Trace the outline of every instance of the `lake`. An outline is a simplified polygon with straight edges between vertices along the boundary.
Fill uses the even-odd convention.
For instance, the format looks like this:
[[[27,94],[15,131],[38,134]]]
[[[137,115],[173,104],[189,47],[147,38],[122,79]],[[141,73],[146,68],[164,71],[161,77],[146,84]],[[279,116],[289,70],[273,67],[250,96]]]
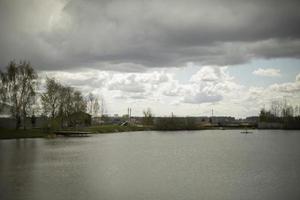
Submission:
[[[239,130],[207,130],[203,131],[154,132],[135,132],[94,135],[90,137],[72,138],[0,140],[0,200],[7,200],[102,200],[185,200],[203,200],[207,199],[220,200],[241,200],[246,199],[253,200],[300,199],[300,131],[264,130],[254,130],[252,134],[241,134]]]

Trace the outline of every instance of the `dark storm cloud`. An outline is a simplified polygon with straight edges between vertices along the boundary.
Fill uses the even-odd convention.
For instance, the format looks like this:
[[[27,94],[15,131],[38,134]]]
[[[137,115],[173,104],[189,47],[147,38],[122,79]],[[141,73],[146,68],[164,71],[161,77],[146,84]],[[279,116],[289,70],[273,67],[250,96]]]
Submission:
[[[10,0],[0,0],[0,25],[1,29],[0,42],[0,59],[1,67],[13,58],[17,60],[24,59],[29,60],[40,69],[50,69],[88,67],[125,71],[134,69],[140,71],[147,67],[158,67],[179,66],[189,61],[198,62],[203,64],[224,65],[238,64],[257,58],[300,57],[300,16],[299,11],[300,1],[296,0],[261,1],[257,0],[248,1],[234,0],[206,0],[202,1],[190,0],[182,1],[168,0],[162,1],[154,0],[150,1],[132,0],[101,0],[75,0],[65,1],[55,0],[50,2],[45,0],[28,0],[24,1]]]

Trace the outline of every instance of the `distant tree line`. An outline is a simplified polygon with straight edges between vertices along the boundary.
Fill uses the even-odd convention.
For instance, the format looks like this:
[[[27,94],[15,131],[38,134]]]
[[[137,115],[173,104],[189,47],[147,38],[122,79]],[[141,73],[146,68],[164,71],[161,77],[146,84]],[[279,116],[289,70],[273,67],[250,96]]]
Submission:
[[[142,121],[142,125],[150,127],[156,130],[171,130],[169,131],[178,130],[196,130],[200,128],[197,126],[196,119],[192,117],[177,117],[172,114],[170,117],[158,117],[154,118],[154,116],[150,108],[147,108],[149,109],[143,111],[143,116]]]
[[[192,117],[177,117],[172,115],[171,117],[157,117],[154,123],[154,129],[157,130],[171,130],[169,131],[178,130],[196,130],[200,128],[197,126],[196,119]]]
[[[99,111],[100,107],[99,100],[96,96],[91,93],[86,97],[79,91],[69,86],[63,85],[53,78],[46,78],[45,90],[38,95],[38,75],[29,62],[25,61],[18,63],[11,61],[4,72],[0,71],[0,101],[1,105],[7,104],[11,107],[10,111],[12,116],[16,122],[16,129],[19,129],[22,123],[24,129],[26,129],[26,118],[33,116],[41,104],[40,113],[49,118],[52,126],[56,126],[65,127],[74,124],[71,116],[75,113],[83,113],[88,112],[92,115],[96,115]]]
[[[52,121],[52,126],[57,126],[57,123],[59,123],[61,128],[72,124],[72,117],[75,113],[86,112],[87,108],[87,103],[83,97],[82,93],[68,86],[65,86],[56,81],[54,78],[47,78],[46,83],[46,91],[41,95],[41,99],[43,110],[45,115],[50,116]]]
[[[266,108],[261,109],[259,116],[259,121],[262,122],[274,122],[281,123],[283,124],[285,128],[300,128],[300,107],[299,105],[293,106],[287,104],[286,100],[282,100],[284,101],[275,101],[271,102],[271,105],[269,110],[265,109]]]

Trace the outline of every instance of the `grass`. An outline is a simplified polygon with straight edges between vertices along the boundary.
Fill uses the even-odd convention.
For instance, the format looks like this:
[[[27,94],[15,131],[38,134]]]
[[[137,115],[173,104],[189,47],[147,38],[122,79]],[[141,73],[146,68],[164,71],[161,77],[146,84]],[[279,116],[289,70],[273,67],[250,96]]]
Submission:
[[[29,129],[25,130],[21,129],[17,130],[13,129],[5,129],[1,128],[0,131],[0,139],[10,139],[27,138],[38,138],[47,137],[47,134],[45,133],[40,129]]]
[[[139,131],[143,131],[148,130],[148,129],[144,127],[134,126],[129,126],[111,125],[103,125],[99,126],[93,126],[85,128],[85,131],[88,131],[94,133],[106,133],[123,132]]]
[[[0,128],[0,139],[8,139],[29,138],[43,138],[51,136],[53,134],[46,133],[41,129],[29,129],[25,130],[21,129],[17,130],[13,129],[6,129]],[[90,132],[94,134],[101,133],[108,133],[125,132],[138,131],[142,131],[149,130],[149,128],[142,127],[136,126],[130,126],[110,125],[102,125],[100,126],[96,126],[86,127],[79,130],[77,131],[85,131]],[[75,131],[78,129],[71,128],[65,130],[71,130]]]

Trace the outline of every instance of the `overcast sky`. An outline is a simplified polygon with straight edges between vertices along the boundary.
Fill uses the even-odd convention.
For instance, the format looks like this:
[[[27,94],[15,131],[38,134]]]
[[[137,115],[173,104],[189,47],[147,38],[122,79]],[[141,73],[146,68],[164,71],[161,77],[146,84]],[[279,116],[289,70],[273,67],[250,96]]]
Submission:
[[[210,115],[210,109],[214,109],[216,115],[229,115],[240,117],[258,114],[260,108],[269,105],[271,101],[286,98],[292,104],[300,103],[300,0],[294,0],[169,0],[0,0],[0,69],[4,70],[9,60],[29,60],[42,77],[48,76],[55,77],[64,83],[77,88],[85,93],[92,92],[104,98],[107,114],[124,114],[130,106],[134,115],[141,115],[143,109],[151,108],[155,115],[168,115],[172,112],[176,115]]]

